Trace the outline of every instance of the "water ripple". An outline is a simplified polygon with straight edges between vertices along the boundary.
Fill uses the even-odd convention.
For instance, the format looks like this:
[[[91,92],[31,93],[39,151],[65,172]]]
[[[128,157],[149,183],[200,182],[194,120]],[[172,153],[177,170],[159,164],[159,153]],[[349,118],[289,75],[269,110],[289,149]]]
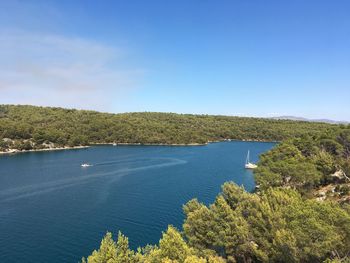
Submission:
[[[0,191],[0,202],[7,202],[38,195],[47,193],[58,190],[63,189],[87,182],[88,180],[104,177],[114,177],[120,178],[125,175],[133,172],[137,172],[150,169],[157,169],[165,167],[179,165],[184,164],[188,162],[180,159],[172,158],[140,158],[142,159],[127,160],[126,163],[133,163],[133,165],[137,164],[138,162],[161,161],[161,163],[146,165],[130,168],[121,168],[113,171],[100,173],[95,173],[81,176],[77,177],[36,184],[13,188]],[[94,166],[110,165],[122,163],[119,161],[114,162],[98,163]]]

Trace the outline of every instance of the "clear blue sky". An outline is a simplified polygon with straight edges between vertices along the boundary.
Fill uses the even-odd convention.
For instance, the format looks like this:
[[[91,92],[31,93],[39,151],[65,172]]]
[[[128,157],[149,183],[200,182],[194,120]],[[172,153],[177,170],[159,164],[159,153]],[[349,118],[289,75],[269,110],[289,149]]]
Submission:
[[[29,1],[1,0],[0,8],[0,103],[31,104],[93,109],[112,112],[152,111],[257,116],[269,116],[292,115],[313,118],[328,118],[350,121],[350,0],[252,1],[216,1],[212,0],[140,1],[127,0],[121,1]]]

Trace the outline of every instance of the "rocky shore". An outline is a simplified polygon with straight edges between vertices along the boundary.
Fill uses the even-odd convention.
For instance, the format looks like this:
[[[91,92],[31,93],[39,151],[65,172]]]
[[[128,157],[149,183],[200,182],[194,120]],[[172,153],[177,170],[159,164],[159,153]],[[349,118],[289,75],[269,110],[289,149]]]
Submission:
[[[54,151],[59,150],[63,150],[80,149],[87,148],[91,146],[103,145],[126,146],[130,145],[131,146],[186,146],[203,146],[207,145],[211,143],[225,142],[234,141],[240,141],[263,142],[272,142],[270,141],[259,140],[249,139],[244,139],[240,140],[234,139],[225,139],[221,140],[209,141],[205,143],[178,143],[180,144],[172,143],[120,143],[122,142],[116,143],[111,143],[107,142],[99,143],[90,143],[89,146],[73,146],[55,147],[54,144],[46,144],[44,145],[48,147],[36,149],[23,150],[12,148],[10,148],[4,151],[0,151],[0,155],[9,154],[23,153],[28,152]]]
[[[1,155],[8,154],[25,153],[26,152],[35,152],[50,151],[65,150],[82,149],[90,147],[91,146],[75,146],[71,147],[65,146],[67,147],[59,147],[47,148],[37,149],[23,150],[13,149],[9,149],[6,151],[0,151],[0,153]]]

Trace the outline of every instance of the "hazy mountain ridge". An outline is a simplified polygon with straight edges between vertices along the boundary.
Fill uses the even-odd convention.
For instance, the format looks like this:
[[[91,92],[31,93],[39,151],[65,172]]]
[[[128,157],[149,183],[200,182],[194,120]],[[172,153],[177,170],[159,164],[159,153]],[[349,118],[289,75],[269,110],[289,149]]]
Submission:
[[[286,120],[302,121],[311,122],[320,122],[332,124],[350,124],[350,122],[346,121],[340,121],[328,119],[311,119],[302,117],[294,116],[280,116],[276,117],[272,117],[271,119]]]

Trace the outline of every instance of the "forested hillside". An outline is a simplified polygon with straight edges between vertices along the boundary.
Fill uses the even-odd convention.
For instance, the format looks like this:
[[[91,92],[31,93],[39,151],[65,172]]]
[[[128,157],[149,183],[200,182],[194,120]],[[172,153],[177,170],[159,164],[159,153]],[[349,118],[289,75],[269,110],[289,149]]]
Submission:
[[[237,117],[162,113],[133,113],[113,114],[90,111],[44,107],[26,106],[0,105],[0,151],[11,149],[23,150],[84,145],[96,143],[113,143],[172,144],[203,144],[208,142],[227,139],[250,140],[279,141],[300,136],[304,134],[318,134],[330,129],[334,129],[338,126],[322,123],[299,122],[295,121]]]
[[[240,262],[350,262],[350,126],[339,126],[332,129],[303,134],[302,136],[288,139],[279,144],[273,149],[262,155],[255,174],[258,187],[256,193],[249,193],[233,183],[225,183],[212,206],[206,206],[195,199],[190,201],[183,207],[185,218],[182,231],[169,226],[157,246],[149,246],[133,251],[129,249],[127,238],[120,233],[117,242],[113,241],[111,234],[107,233],[99,249],[95,251],[86,259],[88,263],[107,262],[113,263],[124,262],[142,262],[146,263],[171,262],[186,263],[197,262],[201,263]]]
[[[278,144],[275,148],[261,156],[258,168],[255,171],[256,180],[260,190],[264,190],[273,187],[289,187],[297,190],[305,196],[310,197],[316,195],[318,199],[322,200],[327,199],[333,199],[345,202],[350,202],[350,126],[338,126],[338,128],[327,132],[310,135],[304,135],[298,138],[290,139]]]

